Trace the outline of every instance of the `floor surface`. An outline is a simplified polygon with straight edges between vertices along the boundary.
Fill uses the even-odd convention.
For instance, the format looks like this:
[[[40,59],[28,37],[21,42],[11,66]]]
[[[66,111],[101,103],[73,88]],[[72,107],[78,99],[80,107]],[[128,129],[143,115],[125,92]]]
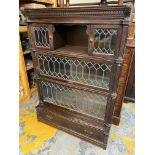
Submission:
[[[20,119],[19,123],[20,129],[20,137],[19,142],[20,146],[20,155],[134,155],[134,142],[135,144],[134,136],[135,125],[134,127],[135,111],[134,104],[130,103],[124,103],[123,105],[121,121],[119,126],[112,125],[109,138],[107,150],[103,150],[103,149],[91,144],[73,136],[42,123],[37,121],[36,116],[35,107],[38,103],[38,95],[34,95],[29,101],[25,103],[20,105]]]

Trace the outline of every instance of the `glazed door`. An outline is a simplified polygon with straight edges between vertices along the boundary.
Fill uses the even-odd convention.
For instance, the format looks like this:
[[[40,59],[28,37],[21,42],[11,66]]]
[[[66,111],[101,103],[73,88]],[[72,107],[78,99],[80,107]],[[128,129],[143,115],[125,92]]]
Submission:
[[[36,52],[37,68],[37,72],[39,75],[41,80],[39,85],[43,102],[50,103],[61,107],[71,109],[83,114],[92,116],[92,117],[104,120],[112,118],[112,113],[110,116],[110,112],[106,112],[107,110],[113,109],[113,103],[111,100],[112,95],[114,91],[114,86],[116,82],[115,76],[117,73],[117,65],[113,62],[94,58],[93,60],[88,58],[74,57],[66,56],[60,55],[53,51],[44,53],[40,52]],[[106,113],[107,113],[108,117],[106,117]]]
[[[59,80],[68,82],[73,83],[77,85],[79,84],[82,86],[89,87],[95,89],[101,90],[107,92],[112,92],[114,91],[114,87],[115,79],[117,72],[117,64],[114,63],[114,61],[107,61],[102,59],[98,59],[94,58],[93,60],[88,57],[86,58],[77,57],[63,56],[58,54],[53,51],[53,52],[44,53],[40,52],[36,52],[36,57],[38,72],[40,76],[45,76],[49,78],[53,78]]]
[[[52,50],[54,49],[53,44],[53,35],[54,29],[53,25],[49,24],[36,24],[32,23],[34,24],[30,24],[29,28],[29,32],[30,44],[32,48],[32,50],[42,50],[46,51],[48,50]]]
[[[105,116],[107,103],[109,99],[110,95],[102,95],[105,93],[101,93],[93,92],[87,89],[80,89],[78,86],[78,88],[73,85],[67,85],[64,83],[63,82],[61,83],[57,81],[54,81],[46,79],[47,80],[43,79],[45,80],[40,80],[40,84],[42,92],[43,100],[43,102],[49,103],[67,109],[79,112],[80,113],[99,119],[104,120]]]
[[[89,36],[89,46],[88,51],[90,55],[99,55],[101,56],[115,58],[119,56],[120,43],[121,37],[121,33],[122,31],[121,26],[117,25],[88,25],[87,29],[87,33]]]

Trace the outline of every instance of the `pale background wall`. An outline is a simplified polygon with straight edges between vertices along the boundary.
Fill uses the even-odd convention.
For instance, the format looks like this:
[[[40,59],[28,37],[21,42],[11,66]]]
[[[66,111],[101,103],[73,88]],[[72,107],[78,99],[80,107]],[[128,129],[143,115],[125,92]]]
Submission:
[[[96,2],[100,2],[100,0],[70,0],[71,5],[72,4],[81,3],[89,3]]]
[[[70,4],[83,3],[87,3],[100,2],[100,0],[70,0]],[[119,1],[117,0],[106,0],[109,1]],[[63,1],[66,3],[66,0]]]

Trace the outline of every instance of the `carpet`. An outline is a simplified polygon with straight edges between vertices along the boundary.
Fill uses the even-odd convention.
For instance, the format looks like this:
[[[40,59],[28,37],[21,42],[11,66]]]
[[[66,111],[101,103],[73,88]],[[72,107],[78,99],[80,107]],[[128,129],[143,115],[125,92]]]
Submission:
[[[134,136],[135,138],[135,126],[134,122],[135,118],[135,108],[133,103],[124,103],[122,108],[121,121],[119,126],[112,125],[109,138],[107,150],[103,150],[102,148],[96,146],[68,134],[53,127],[47,125],[43,123],[37,121],[35,107],[38,103],[38,95],[34,95],[30,100],[25,103],[20,105],[19,124],[20,131],[19,136],[19,145],[20,155],[134,155],[134,151],[135,149],[134,145],[135,141]]]

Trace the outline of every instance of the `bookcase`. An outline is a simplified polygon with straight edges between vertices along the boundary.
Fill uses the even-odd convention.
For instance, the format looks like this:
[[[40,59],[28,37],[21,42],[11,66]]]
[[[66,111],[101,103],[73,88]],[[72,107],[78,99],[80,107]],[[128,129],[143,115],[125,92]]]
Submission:
[[[121,103],[116,103],[116,97],[123,98],[123,94],[120,94],[119,84],[119,80],[128,74],[128,65],[130,62],[130,51],[124,51],[128,32],[130,12],[130,8],[126,6],[103,6],[96,7],[86,7],[46,9],[25,9],[23,12],[27,18],[28,28],[28,34],[30,42],[30,48],[32,55],[39,96],[39,104],[36,108],[38,121],[54,126],[59,129],[106,149],[110,130],[112,122],[118,122],[114,120],[118,114],[114,108],[116,104],[121,106]],[[124,85],[126,81],[121,79],[121,84]],[[122,69],[124,59],[126,63]],[[121,90],[126,88],[121,86]]]
[[[31,96],[37,92],[36,81],[35,83],[34,73],[34,69],[32,59],[31,53],[29,49],[29,43],[27,35],[27,26],[20,26],[19,29],[19,102],[22,103],[26,102]]]

